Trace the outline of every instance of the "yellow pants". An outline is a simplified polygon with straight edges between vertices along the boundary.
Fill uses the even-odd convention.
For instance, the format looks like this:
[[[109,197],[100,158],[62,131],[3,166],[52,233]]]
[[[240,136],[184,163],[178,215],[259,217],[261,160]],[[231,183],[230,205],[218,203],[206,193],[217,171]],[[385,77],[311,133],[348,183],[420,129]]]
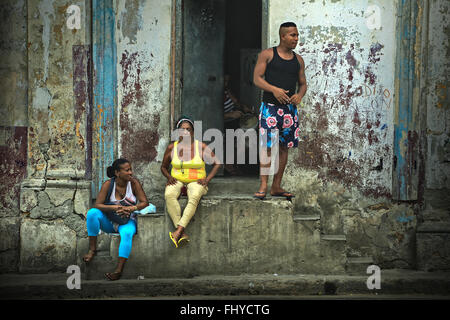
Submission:
[[[168,213],[172,220],[175,227],[181,226],[186,228],[189,223],[191,219],[194,215],[201,197],[207,193],[208,187],[203,186],[196,182],[192,182],[187,184],[187,190],[188,202],[183,212],[183,214],[181,217],[181,208],[178,201],[178,198],[181,192],[181,190],[184,184],[178,180],[177,183],[173,185],[166,186],[165,191],[165,199]]]

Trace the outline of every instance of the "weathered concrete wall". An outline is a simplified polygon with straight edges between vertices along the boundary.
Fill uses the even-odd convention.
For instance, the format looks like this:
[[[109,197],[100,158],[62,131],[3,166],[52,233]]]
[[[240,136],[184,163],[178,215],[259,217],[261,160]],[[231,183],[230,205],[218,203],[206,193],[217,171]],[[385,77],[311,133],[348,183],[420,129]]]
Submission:
[[[424,61],[425,66],[424,77],[426,81],[423,90],[423,98],[425,106],[426,126],[423,139],[426,140],[426,158],[424,196],[424,206],[421,216],[422,222],[418,229],[417,240],[417,260],[419,269],[428,270],[450,269],[450,246],[448,241],[450,237],[450,105],[450,81],[448,75],[450,71],[449,57],[450,53],[450,5],[448,1],[435,0],[428,3],[424,10],[424,14],[428,21],[425,31],[426,35],[426,55]]]
[[[308,91],[299,108],[300,126],[303,131],[298,151],[291,152],[284,185],[300,195],[294,201],[296,214],[321,214],[322,231],[326,234],[345,234],[347,241],[347,256],[372,260],[382,267],[415,268],[415,233],[417,221],[417,207],[391,203],[392,184],[395,84],[397,1],[293,1],[269,1],[269,18],[268,45],[273,46],[279,43],[278,27],[284,21],[294,21],[299,26],[299,45],[296,51],[302,56],[305,62]],[[380,25],[374,16],[368,18],[366,11],[370,5],[377,5]]]
[[[86,101],[75,99],[76,89],[74,85],[78,75],[75,73],[76,63],[86,64],[86,60],[77,60],[73,53],[77,46],[85,46],[90,34],[88,19],[89,1],[29,1],[28,5],[29,85],[29,156],[28,177],[43,178],[48,175],[71,177],[84,177],[85,161],[85,116],[84,111]],[[71,5],[77,5],[81,8],[82,29],[67,29],[66,22],[68,16],[66,10]]]
[[[170,135],[170,77],[171,23],[172,5],[171,1],[116,0],[116,9],[117,68],[118,88],[118,154],[126,158],[132,162],[135,174],[141,182],[151,202],[155,204],[160,211],[163,207],[163,190],[165,183],[159,169],[165,149],[169,143]]]
[[[426,57],[427,73],[420,78],[426,105],[418,106],[427,121],[426,135],[425,212],[421,214],[421,204],[394,203],[391,199],[393,190],[395,99],[398,1],[331,1],[272,0],[265,2],[269,45],[278,45],[278,25],[285,21],[297,22],[300,33],[299,52],[305,60],[309,90],[300,108],[300,120],[303,131],[299,149],[290,153],[289,165],[284,178],[285,188],[298,194],[289,210],[278,208],[280,215],[259,216],[265,211],[249,199],[218,201],[207,198],[191,228],[200,241],[184,253],[183,260],[194,274],[197,267],[203,273],[219,272],[222,261],[230,261],[245,271],[245,259],[254,259],[247,272],[270,272],[273,266],[284,272],[313,272],[311,262],[321,258],[321,269],[342,272],[345,258],[366,258],[383,267],[448,269],[448,248],[444,245],[448,238],[448,147],[449,114],[448,109],[448,3],[444,0],[424,2],[421,41],[429,44],[418,57]],[[91,175],[98,175],[92,165],[94,155],[89,154],[97,136],[96,119],[90,119],[94,107],[90,105],[91,81],[91,1],[41,0],[37,1],[7,1],[2,7],[8,41],[2,42],[2,88],[1,107],[8,116],[2,118],[0,133],[1,170],[6,180],[1,184],[0,243],[0,271],[42,272],[64,270],[70,264],[79,264],[88,244],[84,216],[91,204]],[[171,81],[172,1],[116,0],[114,4],[117,83],[116,119],[112,129],[117,145],[116,154],[129,159],[150,200],[162,212],[164,207],[163,192],[165,181],[159,169],[163,153],[170,139],[170,91]],[[155,241],[156,258],[149,253],[135,259],[135,271],[150,265],[161,274],[178,273],[178,269],[164,269],[173,256],[168,250],[167,230],[170,225],[166,216],[143,221],[133,253],[147,251],[150,241]],[[245,237],[247,229],[256,234],[265,232],[264,225],[273,235],[282,236],[286,228],[299,247],[291,247],[278,238],[263,238],[263,243]],[[81,29],[67,29],[67,8],[74,3],[81,8]],[[376,4],[380,10],[381,27],[373,30],[364,13],[368,6]],[[273,261],[258,261],[258,245],[264,246],[266,256],[280,248],[282,255]],[[215,230],[220,234],[221,247],[212,248],[210,233]],[[98,245],[113,253],[110,240],[102,236]],[[230,237],[226,228],[232,224],[235,246],[229,246]],[[318,237],[331,242],[329,247],[318,246]],[[204,265],[192,263],[191,253]],[[207,246],[211,256],[201,253]],[[433,221],[445,222],[436,226]]]
[[[428,145],[426,173],[426,189],[445,189],[450,190],[450,89],[450,81],[448,76],[450,71],[450,64],[449,60],[450,50],[450,5],[448,1],[436,1],[430,1],[429,7],[428,44],[428,57],[426,62],[427,68],[426,104],[427,106],[427,141]]]
[[[446,159],[446,142],[448,138],[448,93],[448,87],[445,81],[448,70],[448,3],[443,1],[417,1],[417,19],[413,23],[414,33],[404,34],[398,23],[398,1],[342,1],[269,1],[269,21],[268,42],[270,46],[278,44],[278,25],[285,21],[297,22],[300,35],[298,51],[305,60],[308,91],[299,109],[301,127],[304,131],[298,152],[291,153],[284,185],[301,195],[295,199],[296,213],[321,214],[325,233],[347,235],[347,257],[371,257],[380,266],[389,267],[433,269],[426,254],[435,243],[435,269],[449,269],[448,248],[438,248],[448,236],[441,225],[435,242],[430,240],[430,227],[426,224],[416,240],[416,232],[424,216],[422,199],[433,212],[439,211],[440,215],[430,214],[432,220],[449,218],[448,163]],[[396,204],[392,199],[394,184],[401,183],[392,179],[394,163],[394,128],[399,120],[396,92],[399,80],[396,74],[396,61],[404,61],[415,66],[414,77],[419,86],[409,93],[413,105],[406,115],[413,123],[407,138],[401,137],[400,153],[410,157],[417,157],[417,167],[421,166],[419,157],[427,153],[426,175],[419,173],[415,192],[418,203]],[[413,35],[411,56],[398,56],[397,40],[406,41]],[[418,139],[413,146],[409,136],[427,132],[428,147],[426,151],[420,150]],[[380,26],[373,29],[377,13],[367,18],[366,8],[375,4],[379,10]],[[421,103],[419,92],[424,92],[426,103]],[[427,129],[422,128],[423,116],[427,117]],[[423,190],[424,180],[427,188],[441,190]],[[414,151],[414,155],[405,153],[405,149]],[[432,68],[422,67],[422,61]],[[286,7],[293,9],[286,14]]]
[[[377,4],[381,11],[381,29],[368,29],[364,13],[369,5],[367,1],[346,1],[283,1],[270,1],[269,16],[269,45],[273,46],[279,44],[278,27],[283,21],[296,21],[299,32],[299,43],[297,51],[304,58],[308,85],[308,91],[300,107],[301,146],[293,160],[293,165],[319,171],[321,178],[328,181],[335,180],[349,187],[355,186],[367,195],[387,196],[391,194],[392,142],[393,136],[393,107],[394,71],[396,48],[395,37],[396,1],[372,1],[370,4]]]
[[[20,228],[20,259],[18,270],[24,272],[40,272],[52,270],[65,270],[68,265],[76,262],[77,242],[79,237],[86,237],[84,216],[90,205],[90,181],[85,181],[88,129],[87,116],[89,111],[88,86],[88,69],[90,34],[90,1],[57,1],[43,0],[27,2],[28,37],[27,41],[28,55],[28,146],[27,179],[21,183],[20,200],[21,221]],[[70,15],[67,11],[70,5],[77,5],[80,9],[80,29],[71,29],[66,25]]]
[[[27,136],[28,132],[27,103],[27,13],[26,1],[15,1],[10,0],[0,2],[0,32],[1,36],[0,47],[0,145],[0,265],[0,271],[16,271],[19,258],[18,250],[20,221],[19,208],[19,198],[20,184],[26,175],[27,161]]]
[[[26,0],[7,0],[0,3],[0,12],[1,18],[0,25],[0,29],[2,36],[0,44],[0,54],[2,58],[0,62],[0,92],[2,92],[0,99],[0,108],[2,116],[0,120],[0,126],[27,126],[27,45],[27,21]]]

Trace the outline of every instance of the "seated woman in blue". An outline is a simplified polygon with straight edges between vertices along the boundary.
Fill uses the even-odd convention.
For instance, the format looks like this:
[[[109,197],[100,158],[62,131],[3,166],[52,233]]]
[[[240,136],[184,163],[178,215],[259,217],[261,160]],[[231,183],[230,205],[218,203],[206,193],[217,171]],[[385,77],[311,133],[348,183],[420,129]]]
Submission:
[[[113,273],[105,273],[105,277],[110,280],[118,280],[121,276],[125,264],[131,251],[133,237],[136,233],[136,212],[150,205],[139,181],[132,176],[132,168],[130,162],[125,159],[116,159],[111,166],[107,168],[107,174],[111,179],[103,183],[96,200],[94,207],[88,211],[86,220],[89,239],[89,250],[82,260],[89,263],[96,254],[97,235],[98,236],[100,229],[107,233],[119,232],[120,236],[120,241],[117,267]]]

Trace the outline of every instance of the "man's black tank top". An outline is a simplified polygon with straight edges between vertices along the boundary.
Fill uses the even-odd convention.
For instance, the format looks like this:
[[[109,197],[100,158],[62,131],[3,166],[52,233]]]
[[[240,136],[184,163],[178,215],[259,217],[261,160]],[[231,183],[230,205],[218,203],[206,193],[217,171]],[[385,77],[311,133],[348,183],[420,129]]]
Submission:
[[[295,94],[296,86],[298,81],[298,77],[300,69],[300,64],[294,52],[294,57],[290,60],[286,60],[282,58],[278,55],[277,48],[273,46],[273,58],[267,65],[265,73],[265,79],[268,83],[272,85],[289,91],[287,94],[289,97]],[[277,104],[278,105],[280,104],[271,92],[263,91],[263,101],[267,103]]]

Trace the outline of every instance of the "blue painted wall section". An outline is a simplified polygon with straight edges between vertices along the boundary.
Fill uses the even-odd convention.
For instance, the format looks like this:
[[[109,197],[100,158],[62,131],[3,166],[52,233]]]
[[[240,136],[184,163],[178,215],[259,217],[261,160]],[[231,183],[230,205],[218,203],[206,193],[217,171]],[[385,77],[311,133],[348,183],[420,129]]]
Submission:
[[[398,98],[394,118],[394,155],[393,178],[393,199],[405,201],[418,199],[417,191],[418,185],[418,169],[417,157],[419,150],[418,145],[419,141],[418,136],[417,120],[414,119],[418,109],[417,103],[415,103],[413,93],[418,86],[416,75],[415,57],[420,53],[415,52],[415,44],[419,35],[417,34],[416,25],[419,14],[419,6],[417,0],[402,0],[399,4],[398,12],[402,14],[400,14],[397,26],[397,50],[396,77],[397,82],[396,91]]]
[[[115,33],[115,16],[112,0],[93,0],[92,4],[93,8],[93,65],[94,69],[93,102],[93,175],[92,195],[95,198],[102,184],[107,178],[106,173],[106,169],[114,160],[116,153],[115,132],[116,128],[115,124],[117,99],[116,46],[114,35]]]

